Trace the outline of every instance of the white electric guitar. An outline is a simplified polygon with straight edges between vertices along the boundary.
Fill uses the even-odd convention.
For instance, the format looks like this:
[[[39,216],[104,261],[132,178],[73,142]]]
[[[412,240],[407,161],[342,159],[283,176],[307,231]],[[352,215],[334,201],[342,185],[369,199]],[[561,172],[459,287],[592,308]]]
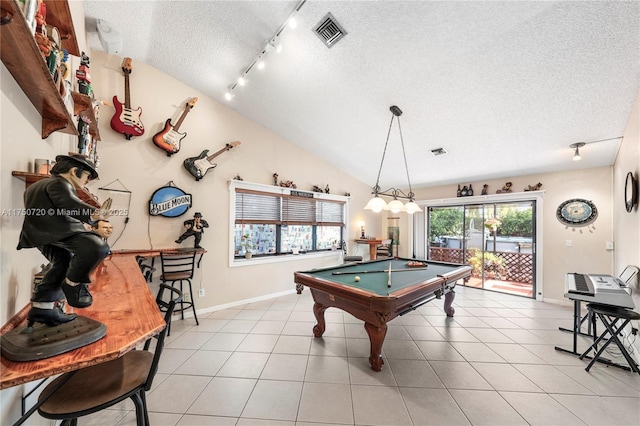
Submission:
[[[194,177],[196,181],[198,181],[203,178],[206,173],[211,169],[216,167],[218,165],[211,162],[214,158],[236,146],[241,145],[241,141],[236,141],[226,144],[226,146],[210,156],[206,156],[209,151],[204,149],[198,157],[191,157],[184,160],[183,165]]]

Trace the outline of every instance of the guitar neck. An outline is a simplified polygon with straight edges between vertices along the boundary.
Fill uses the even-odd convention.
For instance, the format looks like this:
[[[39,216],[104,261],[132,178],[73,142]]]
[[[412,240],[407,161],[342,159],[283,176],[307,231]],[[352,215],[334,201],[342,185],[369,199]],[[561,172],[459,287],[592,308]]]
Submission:
[[[125,72],[124,74],[125,82],[125,108],[130,109],[131,109],[130,96],[129,74],[130,73]]]
[[[191,107],[187,106],[181,115],[176,124],[173,129],[177,132],[184,119],[191,109]]]
[[[234,147],[228,144],[223,148],[211,155],[206,157],[207,161],[211,162],[210,161],[224,152],[229,150]]]

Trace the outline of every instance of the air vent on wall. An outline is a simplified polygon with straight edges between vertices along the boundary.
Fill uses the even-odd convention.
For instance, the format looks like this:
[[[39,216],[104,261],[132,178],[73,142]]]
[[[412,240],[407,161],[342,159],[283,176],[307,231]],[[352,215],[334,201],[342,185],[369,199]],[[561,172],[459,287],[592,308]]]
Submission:
[[[438,148],[431,150],[431,152],[434,156],[438,156],[447,154],[447,152],[444,148],[440,147],[441,148]]]
[[[331,13],[327,13],[327,15],[320,20],[313,30],[325,45],[329,48],[333,47],[337,42],[347,34],[343,27],[337,22]]]

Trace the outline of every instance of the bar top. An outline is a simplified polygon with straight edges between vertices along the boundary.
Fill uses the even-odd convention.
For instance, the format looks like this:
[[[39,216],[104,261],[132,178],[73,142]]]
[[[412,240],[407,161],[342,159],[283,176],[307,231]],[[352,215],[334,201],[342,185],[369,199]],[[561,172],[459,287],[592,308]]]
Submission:
[[[88,317],[107,325],[107,333],[103,338],[89,345],[52,357],[36,361],[18,362],[10,361],[1,356],[0,365],[0,389],[6,388],[115,359],[132,349],[138,344],[159,333],[165,326],[164,319],[147,284],[140,271],[134,254],[109,257],[104,260],[96,269],[92,275],[92,283],[89,288],[93,297],[93,303],[91,307],[83,309],[66,306],[64,310]],[[0,329],[2,335],[15,328],[26,326],[26,317],[31,305],[27,305]]]

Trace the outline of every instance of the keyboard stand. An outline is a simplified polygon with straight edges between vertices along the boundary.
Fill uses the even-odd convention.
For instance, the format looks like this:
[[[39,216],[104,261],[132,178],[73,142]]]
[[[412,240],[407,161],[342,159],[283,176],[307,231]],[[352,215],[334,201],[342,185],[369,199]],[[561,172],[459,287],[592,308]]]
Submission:
[[[614,342],[628,363],[630,367],[614,364],[614,365],[634,372],[640,374],[640,370],[638,365],[628,352],[618,337],[618,333],[625,328],[628,323],[633,320],[640,320],[640,315],[632,310],[606,305],[591,303],[586,306],[592,314],[595,333],[595,325],[596,317],[599,318],[605,327],[604,331],[584,353],[580,355],[580,359],[587,357],[587,354],[593,350],[595,354],[588,365],[585,370],[588,372],[594,363],[600,360],[601,355],[610,343]],[[598,350],[598,346],[604,339],[605,343]],[[623,324],[617,325],[620,320]],[[608,334],[610,339],[605,339]]]
[[[595,338],[595,330],[591,331],[591,321],[588,322],[589,326],[587,334],[581,332],[581,327],[584,321],[588,319],[590,314],[589,312],[583,317],[580,316],[581,304],[581,300],[573,299],[574,303],[573,330],[558,328],[562,331],[568,331],[573,333],[573,346],[572,350],[566,349],[555,345],[555,350],[575,355],[576,356],[592,360],[592,357],[582,353],[577,352],[577,343],[578,335],[583,335]],[[606,358],[600,357],[596,357],[597,361],[604,364],[620,368],[631,372],[631,368],[625,365],[618,364]]]

